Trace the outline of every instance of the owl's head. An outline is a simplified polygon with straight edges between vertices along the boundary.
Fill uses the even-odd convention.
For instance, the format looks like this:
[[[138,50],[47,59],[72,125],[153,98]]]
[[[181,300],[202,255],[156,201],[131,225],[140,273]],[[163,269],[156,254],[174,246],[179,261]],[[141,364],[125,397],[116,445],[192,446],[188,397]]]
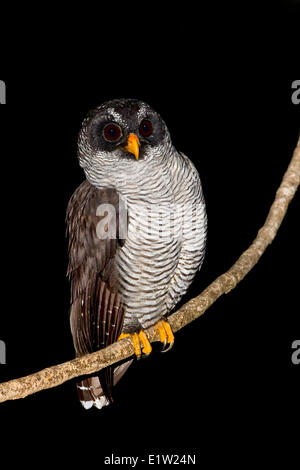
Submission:
[[[78,141],[78,153],[79,161],[87,176],[91,174],[108,171],[135,173],[149,162],[153,161],[158,162],[168,156],[172,147],[171,139],[167,128],[160,115],[144,102],[133,99],[116,99],[105,103],[90,112],[82,125]]]

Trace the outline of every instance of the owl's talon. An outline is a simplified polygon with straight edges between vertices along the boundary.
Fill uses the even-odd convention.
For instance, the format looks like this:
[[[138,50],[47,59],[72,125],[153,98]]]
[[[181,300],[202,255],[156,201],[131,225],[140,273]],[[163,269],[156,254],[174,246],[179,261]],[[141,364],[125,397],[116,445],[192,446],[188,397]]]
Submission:
[[[155,325],[154,326],[158,331],[160,336],[160,340],[162,344],[162,347],[161,352],[166,352],[170,350],[173,346],[174,342],[174,335],[170,326],[168,322],[164,320],[161,321],[160,321]],[[167,343],[168,347],[166,348]]]
[[[148,357],[150,354],[150,353],[143,354],[145,353],[143,353],[141,357],[144,359]]]
[[[172,343],[169,343],[168,347],[166,349],[163,347],[160,352],[163,353],[165,353],[171,350],[174,344],[174,341],[170,342]]]
[[[143,330],[141,330],[138,335],[139,335],[139,338],[142,345],[143,355],[143,357],[148,357],[152,350],[152,347],[149,341],[147,336]]]
[[[119,336],[118,340],[120,340],[127,337],[131,337],[133,342],[135,354],[138,361],[141,357],[148,357],[152,350],[152,348],[147,336],[143,330],[142,330],[138,333],[129,334],[127,333],[123,333]]]

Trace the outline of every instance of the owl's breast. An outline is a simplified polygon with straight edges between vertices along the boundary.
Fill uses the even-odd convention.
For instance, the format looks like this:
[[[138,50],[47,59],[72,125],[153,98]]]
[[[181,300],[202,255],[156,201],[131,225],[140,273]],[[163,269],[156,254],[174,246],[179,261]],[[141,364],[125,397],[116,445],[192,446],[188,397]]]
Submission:
[[[128,231],[125,244],[118,254],[117,261],[120,289],[126,309],[125,322],[125,327],[138,324],[145,328],[151,325],[168,313],[186,291],[192,280],[203,257],[202,212],[199,215],[198,206],[202,211],[201,198],[201,189],[198,176],[194,174],[182,158],[178,163],[155,178],[149,178],[140,186],[136,192],[127,194],[128,220]]]
[[[117,261],[120,289],[126,309],[125,324],[131,322],[135,317],[144,329],[157,321],[166,313],[166,295],[180,255],[181,247],[180,229],[174,222],[174,203],[171,196],[167,202],[166,197],[163,202],[158,200],[149,202],[142,201],[128,202],[128,229],[126,242],[118,254]]]

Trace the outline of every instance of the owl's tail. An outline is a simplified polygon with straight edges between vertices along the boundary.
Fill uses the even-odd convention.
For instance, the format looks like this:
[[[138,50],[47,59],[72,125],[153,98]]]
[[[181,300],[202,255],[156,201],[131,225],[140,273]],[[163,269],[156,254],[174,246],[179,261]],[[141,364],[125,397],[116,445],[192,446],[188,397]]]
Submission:
[[[76,384],[79,398],[80,402],[85,409],[89,409],[94,406],[100,409],[104,406],[106,406],[109,404],[109,400],[107,398],[103,393],[102,387],[101,387],[99,378],[96,376],[84,380]]]
[[[111,399],[106,396],[101,385],[100,380],[98,376],[94,376],[77,383],[77,388],[79,399],[82,405],[85,409],[89,409],[94,406],[99,409],[109,405],[111,403]],[[133,360],[130,360],[118,366],[114,370],[114,377],[113,381],[114,385],[118,382],[125,373],[131,364]]]

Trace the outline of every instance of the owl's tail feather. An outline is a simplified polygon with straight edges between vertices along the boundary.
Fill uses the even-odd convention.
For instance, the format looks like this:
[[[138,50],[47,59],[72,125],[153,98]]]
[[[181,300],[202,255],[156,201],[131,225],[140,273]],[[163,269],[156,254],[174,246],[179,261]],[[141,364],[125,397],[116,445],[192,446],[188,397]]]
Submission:
[[[99,378],[95,376],[84,380],[77,383],[77,387],[79,399],[82,405],[85,409],[89,409],[94,406],[100,409],[104,406],[107,406],[109,403],[109,401],[103,393],[102,387],[101,387]]]
[[[85,409],[89,409],[94,406],[99,409],[109,405],[111,401],[104,393],[100,381],[99,377],[95,376],[77,383],[77,388],[79,399],[82,405]],[[131,364],[133,360],[129,360],[116,367],[114,370],[114,386],[118,382],[125,373]]]

